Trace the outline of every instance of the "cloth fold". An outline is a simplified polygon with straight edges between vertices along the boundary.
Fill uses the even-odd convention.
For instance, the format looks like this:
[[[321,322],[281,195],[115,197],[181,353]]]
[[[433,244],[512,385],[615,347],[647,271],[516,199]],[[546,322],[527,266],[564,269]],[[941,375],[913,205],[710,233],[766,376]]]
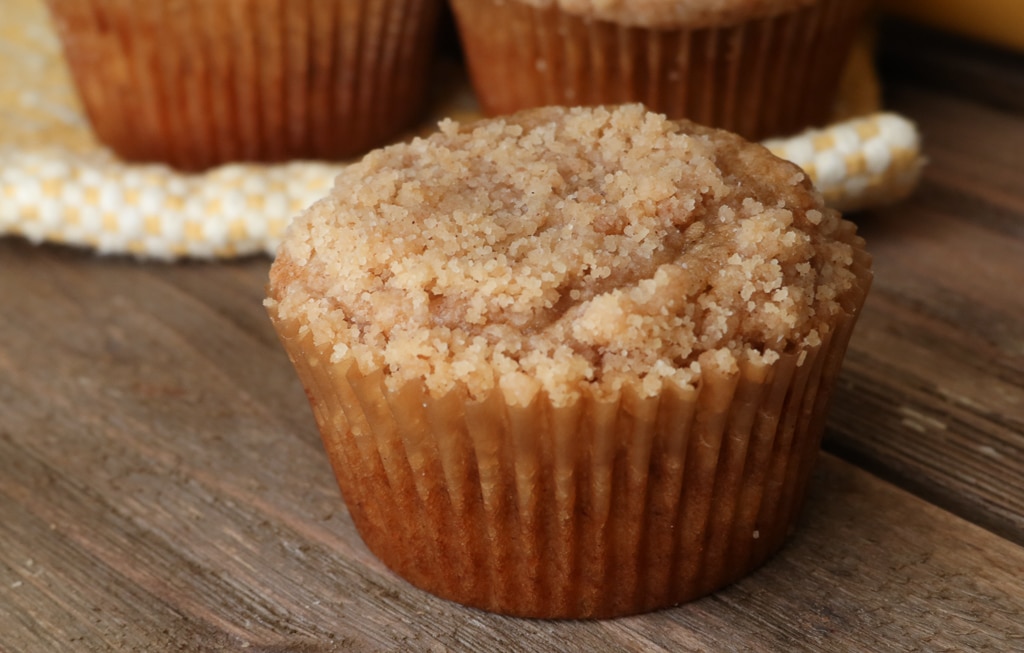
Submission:
[[[105,152],[81,154],[59,149],[39,150],[8,149],[0,152],[0,235],[18,235],[36,243],[44,241],[91,248],[102,254],[124,254],[162,260],[185,258],[228,258],[259,253],[273,254],[291,217],[327,193],[342,165],[306,162],[275,165],[231,164],[198,174],[184,174],[162,165],[124,164]],[[912,191],[922,166],[919,135],[913,123],[893,113],[879,113],[785,139],[768,140],[765,145],[777,155],[801,165],[831,206],[847,211],[875,207],[900,200]]]

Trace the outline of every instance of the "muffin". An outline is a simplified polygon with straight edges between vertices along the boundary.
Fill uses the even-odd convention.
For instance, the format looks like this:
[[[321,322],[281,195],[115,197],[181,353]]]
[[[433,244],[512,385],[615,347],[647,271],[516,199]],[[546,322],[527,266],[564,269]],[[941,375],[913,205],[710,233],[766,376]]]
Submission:
[[[77,89],[97,137],[127,161],[163,161],[181,169],[196,170],[231,161],[282,161],[292,159],[338,159],[357,155],[388,141],[417,120],[423,105],[440,0],[383,0],[376,2],[329,0],[298,5],[280,0],[139,1],[130,0],[47,0]]]
[[[396,573],[433,594],[487,610],[529,617],[568,618],[606,617],[648,611],[702,596],[746,575],[780,548],[796,521],[823,430],[827,401],[870,280],[870,261],[854,226],[826,207],[798,168],[735,136],[630,106],[541,109],[466,125],[443,121],[437,134],[373,152],[341,173],[331,193],[294,220],[271,268],[266,307],[303,384],[351,516],[368,547]]]
[[[828,121],[847,54],[861,22],[868,0],[452,0],[473,84],[485,114],[496,115],[547,105],[571,106],[639,102],[668,115],[734,131],[752,140],[794,133]]]

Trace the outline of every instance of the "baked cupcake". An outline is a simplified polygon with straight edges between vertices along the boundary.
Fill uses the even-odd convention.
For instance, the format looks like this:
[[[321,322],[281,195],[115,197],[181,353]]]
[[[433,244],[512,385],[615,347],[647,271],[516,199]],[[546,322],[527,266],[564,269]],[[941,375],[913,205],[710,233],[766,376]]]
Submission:
[[[870,280],[869,259],[853,225],[825,206],[799,169],[734,135],[682,122],[631,105],[613,108],[540,109],[465,126],[447,120],[431,137],[374,151],[342,172],[330,194],[294,220],[269,274],[267,311],[304,385],[351,516],[370,549],[398,574],[432,593],[479,608],[520,616],[570,618],[605,617],[647,611],[693,599],[743,577],[777,551],[794,526],[822,434],[827,401]]]
[[[278,0],[137,1],[133,0],[47,0],[80,96],[98,138],[127,161],[162,161],[183,169],[201,169],[229,161],[282,161],[292,159],[338,159],[360,154],[391,139],[418,119],[423,104],[440,0],[323,1],[299,4]]]
[[[639,102],[668,115],[734,131],[752,140],[794,133],[828,121],[844,64],[868,0],[452,0],[474,87],[486,114],[495,115],[546,105],[571,106]]]

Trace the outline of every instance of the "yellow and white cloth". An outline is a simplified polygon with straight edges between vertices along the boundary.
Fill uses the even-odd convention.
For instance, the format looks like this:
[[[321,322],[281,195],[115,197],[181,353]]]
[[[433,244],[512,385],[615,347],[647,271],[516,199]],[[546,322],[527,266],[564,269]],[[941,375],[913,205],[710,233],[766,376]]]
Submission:
[[[326,193],[341,166],[315,163],[295,163],[273,166],[227,165],[199,175],[185,175],[159,165],[125,165],[108,156],[74,156],[65,151],[10,151],[0,154],[0,234],[16,234],[35,242],[49,241],[92,248],[101,253],[124,253],[157,259],[231,257],[262,252],[274,252],[289,218]],[[914,187],[920,165],[917,134],[912,124],[893,114],[877,114],[792,138],[766,142],[776,154],[799,164],[814,180],[830,204],[846,210],[881,204],[904,196]]]
[[[274,251],[290,218],[327,192],[339,167],[307,162],[273,166],[229,165],[198,175],[185,175],[159,165],[125,165],[111,158],[73,156],[64,151],[0,153],[0,234],[17,234],[37,243],[45,241],[88,247],[105,254],[129,254],[142,258],[225,258]]]
[[[799,165],[815,183],[829,205],[842,211],[856,211],[885,205],[903,199],[911,193],[919,179],[924,160],[921,154],[920,137],[915,125],[904,117],[891,113],[877,113],[866,117],[845,121],[820,130],[810,130],[795,137],[767,140],[763,144],[776,155]]]
[[[166,260],[181,258],[224,258],[274,252],[291,217],[326,193],[341,165],[300,162],[278,165],[228,165],[200,174],[184,174],[160,165],[123,164],[95,142],[73,92],[41,0],[4,0],[6,19],[0,26],[0,235],[20,236],[37,243],[44,241],[91,248],[97,252]],[[794,137],[765,142],[769,149],[803,167],[830,204],[844,211],[868,208],[901,199],[914,188],[922,163],[916,126],[898,115],[879,113]]]

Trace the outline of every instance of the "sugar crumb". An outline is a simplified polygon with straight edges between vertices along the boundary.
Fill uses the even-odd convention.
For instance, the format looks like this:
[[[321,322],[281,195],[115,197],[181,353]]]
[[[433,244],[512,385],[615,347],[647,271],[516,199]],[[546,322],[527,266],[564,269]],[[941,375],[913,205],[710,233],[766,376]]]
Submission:
[[[583,388],[612,395],[629,383],[649,397],[668,384],[691,388],[707,370],[734,371],[740,360],[771,364],[783,353],[800,354],[818,345],[847,297],[864,291],[856,266],[863,244],[851,226],[823,204],[807,182],[794,184],[795,167],[732,135],[665,118],[634,105],[613,108],[545,109],[469,124],[444,119],[434,135],[376,151],[342,171],[331,194],[294,220],[271,274],[270,299],[278,318],[304,324],[318,346],[329,347],[336,361],[351,357],[364,371],[384,367],[391,385],[422,378],[432,393],[444,393],[460,382],[476,397],[499,388],[512,403],[525,403],[542,390],[557,404],[572,400]]]

